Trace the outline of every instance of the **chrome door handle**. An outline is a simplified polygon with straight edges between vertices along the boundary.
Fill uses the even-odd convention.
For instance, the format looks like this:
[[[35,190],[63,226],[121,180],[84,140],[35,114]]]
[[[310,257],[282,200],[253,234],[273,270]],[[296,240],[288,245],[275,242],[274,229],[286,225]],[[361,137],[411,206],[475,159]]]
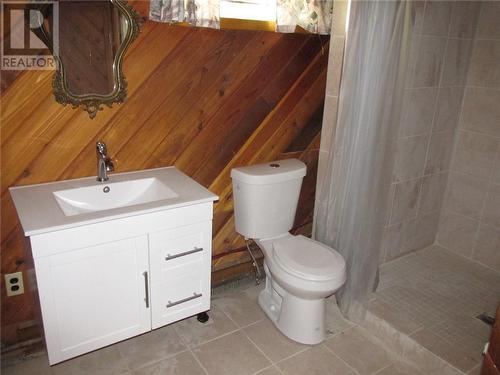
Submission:
[[[203,251],[203,248],[200,248],[196,247],[192,250],[191,250],[181,253],[173,255],[167,254],[167,256],[165,258],[166,261],[174,259],[180,257]]]
[[[144,300],[146,305],[146,308],[149,308],[149,294],[148,277],[148,273],[149,272],[145,271],[143,273],[144,278],[145,290],[145,296]]]
[[[189,297],[173,302],[172,302],[169,300],[167,305],[165,306],[168,308],[184,303],[194,299],[202,297],[202,293],[197,294],[199,293],[194,292],[193,294],[194,295]]]

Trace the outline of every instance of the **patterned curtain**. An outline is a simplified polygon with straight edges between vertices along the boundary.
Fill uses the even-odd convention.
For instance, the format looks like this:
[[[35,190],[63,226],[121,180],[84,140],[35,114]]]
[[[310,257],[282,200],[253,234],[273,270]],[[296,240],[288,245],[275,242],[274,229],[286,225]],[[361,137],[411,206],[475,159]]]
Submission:
[[[219,13],[219,0],[151,0],[150,7],[150,19],[154,21],[171,23],[178,22],[187,22],[194,26],[216,28],[220,28]]]
[[[333,0],[277,0],[277,31],[282,32],[295,32],[296,25],[312,33],[321,34],[330,34],[332,18]]]
[[[333,0],[276,0],[276,31],[281,32],[294,32],[297,25],[312,33],[321,34],[329,34],[331,28]],[[150,11],[150,19],[159,22],[187,22],[195,26],[215,28],[220,28],[220,21],[219,14],[220,0],[151,0]],[[255,0],[251,2],[259,3],[259,0]],[[237,0],[230,0],[236,2],[241,2]]]

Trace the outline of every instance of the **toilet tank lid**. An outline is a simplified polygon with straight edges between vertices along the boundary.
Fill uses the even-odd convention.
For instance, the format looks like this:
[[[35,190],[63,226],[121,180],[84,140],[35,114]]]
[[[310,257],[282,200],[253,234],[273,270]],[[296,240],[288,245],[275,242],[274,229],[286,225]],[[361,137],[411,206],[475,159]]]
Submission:
[[[231,177],[235,180],[250,184],[260,185],[269,184],[291,180],[301,178],[306,175],[306,165],[301,161],[297,159],[285,159],[271,162],[236,168],[231,169]]]

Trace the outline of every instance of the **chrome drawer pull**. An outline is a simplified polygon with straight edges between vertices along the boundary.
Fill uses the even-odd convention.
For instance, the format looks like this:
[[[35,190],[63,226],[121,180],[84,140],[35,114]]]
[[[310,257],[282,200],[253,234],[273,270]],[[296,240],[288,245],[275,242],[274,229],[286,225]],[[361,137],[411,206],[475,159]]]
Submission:
[[[202,297],[202,293],[197,294],[199,293],[194,292],[193,294],[194,295],[189,297],[173,302],[172,302],[169,300],[167,305],[165,306],[168,308],[184,303],[194,299]]]
[[[203,251],[203,248],[200,248],[196,247],[192,250],[191,250],[181,253],[173,255],[167,254],[167,256],[165,259],[166,261],[174,259],[180,257]]]

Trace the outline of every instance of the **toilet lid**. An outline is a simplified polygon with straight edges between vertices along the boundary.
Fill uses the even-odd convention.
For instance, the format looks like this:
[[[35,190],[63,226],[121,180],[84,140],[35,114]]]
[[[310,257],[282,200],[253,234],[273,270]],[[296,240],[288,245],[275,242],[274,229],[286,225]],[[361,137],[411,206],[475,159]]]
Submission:
[[[335,279],[345,272],[345,262],[342,256],[333,249],[326,246],[301,235],[297,236],[290,235],[278,239],[273,242],[274,251],[273,256],[277,263],[287,271],[297,276],[314,281]]]

